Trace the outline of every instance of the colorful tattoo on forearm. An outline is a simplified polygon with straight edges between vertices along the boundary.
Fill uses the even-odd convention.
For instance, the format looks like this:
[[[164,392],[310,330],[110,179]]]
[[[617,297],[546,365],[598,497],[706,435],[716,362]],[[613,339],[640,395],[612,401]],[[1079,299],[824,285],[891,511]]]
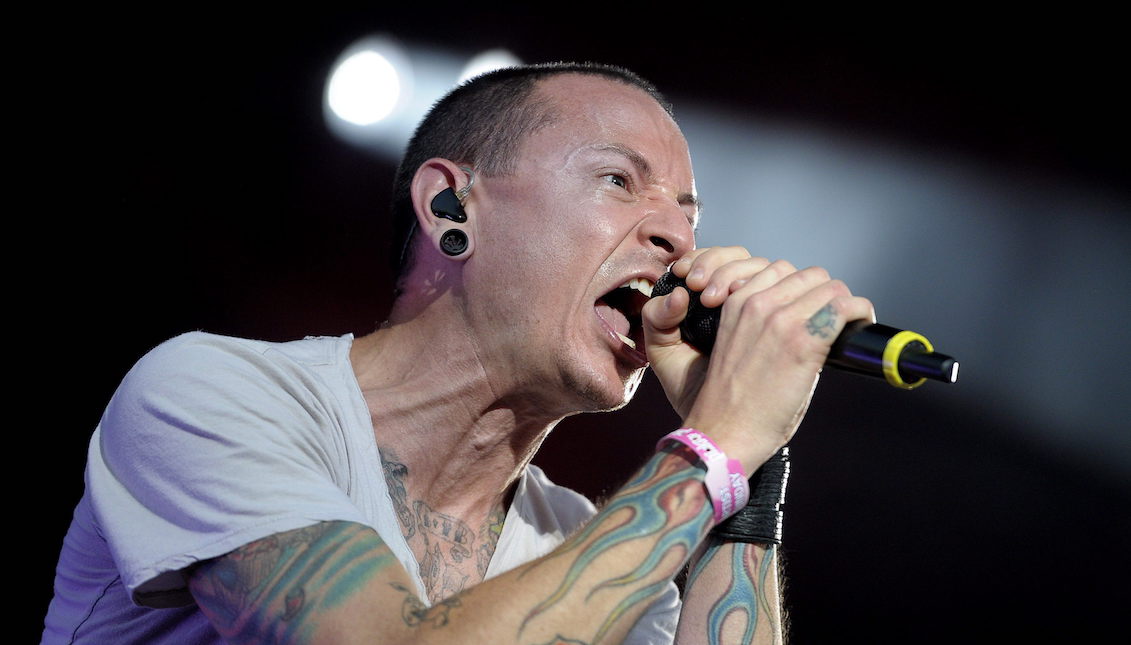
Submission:
[[[648,577],[655,578],[659,564],[675,550],[682,556],[668,565],[671,570],[657,580],[630,591],[609,614],[592,640],[597,643],[617,620],[636,606],[652,599],[661,592],[709,527],[712,510],[703,492],[703,471],[689,467],[684,457],[659,452],[597,517],[559,549],[556,558],[568,555],[574,559],[563,580],[554,592],[528,612],[519,629],[519,635],[530,621],[559,603],[597,559],[612,549],[633,540],[654,539],[655,543],[641,562],[625,573],[611,577],[593,586],[585,598],[603,589],[633,585]],[[540,565],[535,565],[523,571],[521,576],[534,571]]]
[[[775,565],[777,544],[768,544],[758,569],[757,597],[768,621],[772,622],[775,614],[771,605],[771,600],[767,592],[767,581]],[[757,555],[753,546],[747,545],[745,550],[749,551],[751,558],[756,559]],[[780,603],[780,599],[776,597],[772,600],[776,606]]]
[[[709,609],[706,622],[708,642],[713,645],[724,643],[723,626],[728,619],[738,614],[745,614],[745,625],[741,643],[751,643],[760,619],[759,608],[767,621],[772,621],[774,614],[765,591],[773,565],[776,545],[769,545],[760,562],[754,544],[733,543],[730,560],[730,580],[727,587]],[[705,552],[696,564],[688,580],[688,587],[692,586],[699,576],[724,548],[728,544],[712,539]]]

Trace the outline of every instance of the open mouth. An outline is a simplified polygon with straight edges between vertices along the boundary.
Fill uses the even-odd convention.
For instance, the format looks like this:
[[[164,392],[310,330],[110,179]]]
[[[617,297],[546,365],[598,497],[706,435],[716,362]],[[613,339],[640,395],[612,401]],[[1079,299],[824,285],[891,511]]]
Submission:
[[[654,284],[646,278],[633,278],[621,286],[607,293],[595,302],[595,312],[609,330],[627,347],[642,353],[644,346],[641,310],[651,296]]]

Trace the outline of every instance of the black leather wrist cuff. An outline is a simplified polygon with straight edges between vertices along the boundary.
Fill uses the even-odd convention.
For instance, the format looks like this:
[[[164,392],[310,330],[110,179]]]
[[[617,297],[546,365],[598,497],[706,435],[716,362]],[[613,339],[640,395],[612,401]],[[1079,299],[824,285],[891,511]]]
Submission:
[[[785,492],[790,470],[789,447],[783,447],[757,470],[750,479],[750,500],[747,506],[712,529],[711,534],[722,540],[748,543],[781,544],[783,515],[782,506],[785,500]]]

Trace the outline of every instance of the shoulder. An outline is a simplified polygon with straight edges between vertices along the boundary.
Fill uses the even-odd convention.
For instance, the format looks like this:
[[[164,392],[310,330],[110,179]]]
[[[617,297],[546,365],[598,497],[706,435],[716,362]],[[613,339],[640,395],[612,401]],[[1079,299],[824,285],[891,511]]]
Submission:
[[[220,399],[237,399],[241,396],[253,396],[265,390],[286,389],[310,389],[311,377],[319,366],[334,363],[348,356],[349,337],[337,338],[325,337],[280,343],[231,337],[201,332],[188,332],[162,343],[143,356],[126,375],[115,397],[154,393],[174,398],[191,397],[199,405],[201,393],[221,395]]]
[[[175,376],[186,378],[216,377],[228,372],[249,374],[264,373],[331,363],[340,358],[344,349],[348,352],[350,337],[319,337],[281,343],[225,336],[198,331],[183,334],[164,342],[151,350],[138,361],[126,376],[126,383],[134,381],[153,382],[164,377]]]
[[[321,383],[317,365],[320,343],[273,343],[192,332],[164,342],[135,363],[109,404],[93,437],[88,454],[87,485],[93,515],[131,592],[156,593],[171,589],[183,600],[181,570],[194,563],[215,557],[253,540],[320,521],[340,520],[364,524],[365,518],[349,496],[351,454],[331,387]]]
[[[280,343],[230,337],[194,331],[166,341],[145,354],[127,374],[111,400],[99,424],[103,449],[111,462],[121,450],[148,452],[178,436],[183,440],[235,440],[241,433],[249,439],[261,437],[263,428],[298,429],[322,426],[331,413],[328,409],[327,397],[313,366],[348,351],[348,339],[317,339]]]

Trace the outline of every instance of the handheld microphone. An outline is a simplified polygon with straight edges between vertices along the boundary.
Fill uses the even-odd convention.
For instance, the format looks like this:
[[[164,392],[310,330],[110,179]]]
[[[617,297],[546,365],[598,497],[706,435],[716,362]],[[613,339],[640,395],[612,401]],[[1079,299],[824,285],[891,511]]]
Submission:
[[[848,323],[834,342],[825,364],[842,370],[884,379],[892,386],[903,389],[912,389],[921,385],[928,379],[949,383],[956,383],[959,365],[955,358],[935,352],[931,343],[918,333],[860,320]],[[675,276],[669,271],[660,278],[653,290],[653,297],[670,294],[676,287],[685,287],[691,296],[688,314],[680,326],[683,339],[705,353],[712,352],[722,307],[708,308],[700,304],[699,293],[688,289],[684,280]]]

